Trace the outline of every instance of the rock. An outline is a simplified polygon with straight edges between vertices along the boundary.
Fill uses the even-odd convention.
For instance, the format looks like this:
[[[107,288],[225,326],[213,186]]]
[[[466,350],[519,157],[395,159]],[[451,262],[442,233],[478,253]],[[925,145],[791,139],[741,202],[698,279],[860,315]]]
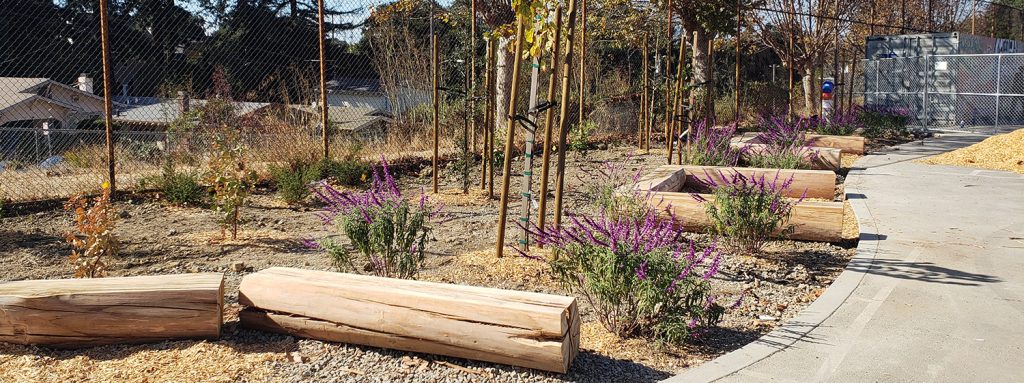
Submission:
[[[126,219],[131,217],[131,215],[128,211],[122,210],[118,213],[118,217],[122,219]]]
[[[775,317],[769,315],[765,315],[761,314],[763,315],[758,315],[758,320],[765,321],[775,321],[779,319]]]
[[[173,229],[170,229],[168,232],[168,236],[173,236],[177,234],[178,233],[177,230]]]
[[[240,272],[244,270],[246,265],[242,262],[233,262],[232,264],[231,262],[229,269],[234,272]]]
[[[295,363],[304,363],[304,357],[298,352],[291,352],[290,355],[290,359]]]

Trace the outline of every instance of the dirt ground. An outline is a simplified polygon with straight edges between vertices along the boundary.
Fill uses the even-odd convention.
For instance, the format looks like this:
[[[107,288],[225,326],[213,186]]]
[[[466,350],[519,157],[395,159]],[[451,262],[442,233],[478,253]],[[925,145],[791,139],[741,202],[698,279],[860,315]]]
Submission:
[[[592,321],[589,304],[580,300],[584,319],[581,354],[568,374],[560,375],[480,362],[309,340],[242,329],[237,325],[237,287],[243,275],[272,266],[331,270],[328,256],[303,246],[303,241],[328,234],[315,214],[317,206],[288,206],[267,191],[255,194],[245,211],[238,241],[223,241],[213,213],[205,208],[167,206],[142,195],[117,204],[121,216],[116,231],[124,247],[111,266],[111,276],[165,274],[189,272],[223,272],[226,278],[226,324],[222,339],[215,341],[179,341],[148,345],[112,346],[66,351],[0,344],[0,382],[11,381],[410,381],[656,381],[751,342],[793,316],[822,293],[854,254],[854,240],[836,244],[774,241],[762,256],[728,255],[714,284],[721,302],[732,302],[746,291],[741,307],[728,311],[720,325],[704,333],[685,346],[653,346],[646,340],[619,340]],[[461,194],[461,184],[451,172],[443,173],[442,193],[432,198],[443,203],[452,220],[435,228],[420,279],[561,294],[565,293],[546,272],[546,265],[509,252],[499,260],[493,253],[499,201],[488,199],[474,179],[468,195]],[[0,219],[0,264],[5,265],[0,281],[71,277],[72,271],[67,259],[70,250],[63,237],[71,224],[71,216],[57,208]],[[633,149],[616,148],[569,155],[566,198],[569,211],[588,202],[579,188],[590,181],[580,169],[592,168],[607,160],[623,160]],[[410,195],[430,186],[430,175],[422,171],[398,176],[403,191]],[[632,156],[630,166],[651,169],[663,162],[662,154]],[[521,198],[512,198],[508,214],[514,217],[521,209]],[[507,237],[510,243],[519,236],[519,229],[510,225]],[[708,243],[707,235],[692,234],[693,240]]]

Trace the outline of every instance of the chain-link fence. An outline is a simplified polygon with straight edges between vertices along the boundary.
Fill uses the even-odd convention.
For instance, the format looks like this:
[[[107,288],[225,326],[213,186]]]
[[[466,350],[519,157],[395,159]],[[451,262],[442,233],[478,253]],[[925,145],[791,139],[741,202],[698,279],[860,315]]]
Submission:
[[[1024,125],[1024,54],[980,54],[976,55],[933,55],[918,57],[865,60],[865,88],[864,93],[865,105],[903,108],[909,113],[914,125],[929,128],[965,130],[976,129],[996,129]]]

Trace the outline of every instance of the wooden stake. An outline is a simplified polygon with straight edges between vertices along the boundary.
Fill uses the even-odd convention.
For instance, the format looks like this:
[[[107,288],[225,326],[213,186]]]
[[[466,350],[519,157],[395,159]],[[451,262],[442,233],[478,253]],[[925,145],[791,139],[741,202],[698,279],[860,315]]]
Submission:
[[[641,87],[642,91],[641,100],[641,118],[642,124],[640,128],[640,148],[649,152],[650,148],[650,125],[649,121],[650,117],[649,112],[649,48],[649,36],[645,31],[642,44],[642,83]]]
[[[104,121],[108,169],[108,184],[112,198],[114,198],[116,191],[116,181],[112,116],[111,67],[109,29],[107,5],[107,0],[99,0],[102,58],[104,99]]]
[[[552,149],[554,121],[554,107],[549,107],[546,112],[545,121],[545,132],[544,130],[541,181],[539,200],[538,226],[544,229],[546,217],[546,205],[548,190],[550,154]],[[551,65],[547,95],[549,102],[554,102],[554,96],[556,91],[557,75],[557,69],[559,64],[561,40],[561,33],[562,11],[561,5],[556,5],[555,14],[555,30],[553,38],[553,47]]]
[[[562,77],[559,119],[559,134],[556,173],[556,191],[555,195],[554,220],[555,227],[559,227],[561,222],[565,169],[566,136],[568,131],[568,113],[569,89],[572,69],[573,45],[575,31],[576,9],[576,0],[569,0],[568,21],[566,35],[567,47],[562,65],[561,73]]]
[[[439,73],[438,50],[438,43],[436,35],[432,35],[432,62],[433,94],[432,98],[433,116],[432,120],[433,142],[432,169],[432,190],[434,194],[438,194],[438,170],[439,134]]]
[[[486,190],[489,164],[491,164],[490,156],[492,152],[490,145],[490,127],[491,123],[490,116],[490,108],[492,108],[490,93],[491,71],[491,62],[493,53],[491,41],[489,39],[486,43],[486,51],[484,81],[484,116],[483,139],[481,157],[481,173],[480,190]]]
[[[742,9],[741,0],[737,0],[736,4],[737,20],[735,42],[735,78],[734,103],[735,115],[734,120],[737,125],[740,121],[740,105],[740,75],[741,65],[740,61],[741,53],[741,39],[742,17]]]
[[[587,0],[581,0],[582,4],[581,15],[580,51],[580,61],[579,98],[579,111],[578,122],[581,130],[585,119],[586,79],[586,64],[587,44],[586,40],[587,36]]]
[[[971,35],[976,34],[976,30],[977,8],[977,0],[974,0],[973,3],[972,7],[971,26]]]
[[[469,56],[470,73],[469,78],[471,91],[465,96],[470,99],[470,103],[472,112],[470,115],[473,151],[475,154],[477,147],[477,141],[476,137],[477,131],[477,105],[478,93],[476,75],[476,55],[477,51],[476,40],[477,29],[476,6],[476,0],[471,0],[470,40],[470,52]]]
[[[681,36],[679,47],[679,53],[677,65],[677,77],[675,91],[676,93],[672,116],[673,122],[678,116],[682,116],[683,99],[689,97],[689,92],[684,85],[683,80],[683,69],[685,61],[685,54],[687,47],[687,31],[683,30]],[[678,164],[682,164],[683,135],[682,130],[686,125],[680,121],[676,126],[674,130],[680,132],[674,137],[676,141],[676,156]]]
[[[859,60],[856,53],[854,53],[852,61],[852,66],[849,78],[851,84],[848,92],[847,112],[853,111],[853,97],[855,89],[855,80],[857,64]]]
[[[796,25],[795,24],[794,6],[791,0],[790,5],[789,26],[788,57],[787,56],[789,75],[788,100],[788,114],[791,121],[795,115],[794,104],[794,58],[795,54],[794,47],[794,37]]]
[[[715,37],[711,36],[708,41],[707,54],[707,63],[709,83],[706,85],[705,102],[705,117],[711,127],[715,125],[716,115],[714,109],[714,69],[713,65],[714,55]]]
[[[325,34],[324,13],[324,0],[318,0],[318,23],[319,33],[318,37],[319,53],[319,64],[321,103],[322,146],[322,154],[324,159],[329,159],[329,125],[329,109],[326,86],[327,82],[326,75],[326,53],[325,42],[326,38]]]
[[[665,59],[665,70],[664,74],[665,84],[665,90],[664,123],[666,143],[667,159],[667,164],[672,164],[672,154],[673,142],[672,138],[673,132],[673,123],[671,117],[671,67],[671,52],[673,32],[673,27],[672,20],[673,14],[672,9],[673,5],[672,0],[667,0],[667,26],[666,31],[667,39]]]
[[[488,114],[489,120],[487,128],[489,132],[488,135],[488,174],[488,198],[493,199],[495,194],[494,191],[494,157],[497,116],[495,115],[496,91],[497,78],[496,77],[496,62],[497,40],[493,38],[489,42],[489,48],[490,82],[488,90],[488,100],[489,108],[486,113]]]
[[[524,22],[521,15],[517,15],[517,30],[514,49],[514,58],[513,71],[508,112],[506,117],[507,127],[504,157],[500,203],[496,245],[496,257],[503,257],[506,220],[509,197],[510,179],[514,141],[516,106],[518,95],[522,59],[521,55],[525,31]]]

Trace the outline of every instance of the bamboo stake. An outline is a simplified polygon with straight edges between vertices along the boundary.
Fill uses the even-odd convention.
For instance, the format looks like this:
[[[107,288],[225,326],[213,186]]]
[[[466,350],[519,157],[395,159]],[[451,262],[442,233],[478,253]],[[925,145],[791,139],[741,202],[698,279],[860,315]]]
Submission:
[[[741,52],[741,46],[742,10],[741,0],[737,0],[736,4],[737,20],[735,42],[735,77],[734,101],[735,115],[734,120],[737,125],[740,121],[740,105],[740,76],[741,66],[740,62]]]
[[[672,164],[672,153],[673,143],[672,139],[673,131],[673,124],[671,118],[671,76],[671,52],[673,32],[672,15],[673,17],[672,7],[673,5],[672,0],[667,0],[667,27],[666,29],[667,39],[665,59],[665,70],[664,74],[665,82],[665,91],[664,124],[666,141],[667,159],[667,164]]]
[[[641,87],[642,91],[641,98],[641,118],[642,124],[640,128],[640,149],[645,149],[648,153],[650,149],[650,131],[648,103],[649,97],[649,40],[649,36],[645,31],[642,44],[642,83]]]
[[[559,106],[559,134],[556,173],[556,185],[554,215],[554,227],[560,227],[561,220],[565,170],[565,159],[566,137],[568,129],[568,102],[570,94],[569,90],[572,70],[573,44],[575,32],[576,10],[576,0],[569,0],[568,11],[568,22],[566,34],[567,47],[561,69],[562,80],[561,89],[561,98]]]
[[[695,120],[697,119],[696,110],[696,92],[693,92],[693,89],[696,89],[696,76],[691,76],[690,82],[691,90],[689,93],[688,104],[690,107],[687,114],[687,118],[690,122],[692,128]],[[693,52],[691,64],[694,63],[697,58],[697,53],[700,48],[697,43],[698,39],[698,32],[693,30],[692,34],[693,38],[692,43]]]
[[[486,42],[486,51],[484,81],[484,105],[485,103],[484,116],[483,139],[481,157],[481,173],[480,190],[486,190],[487,186],[488,164],[492,163],[490,160],[491,150],[489,141],[490,139],[490,126],[491,122],[489,109],[492,108],[490,96],[491,64],[492,54],[491,43],[488,39]]]
[[[795,23],[794,6],[792,2],[790,2],[789,28],[788,53],[787,62],[788,60],[789,81],[788,92],[788,114],[791,121],[795,115],[794,104],[794,55],[795,57],[794,45]]]
[[[687,47],[687,32],[683,29],[681,36],[679,47],[679,54],[677,64],[677,72],[675,92],[675,102],[673,108],[672,118],[674,122],[677,117],[682,115],[683,99],[689,97],[689,90],[683,90],[687,88],[683,85],[683,70],[685,59],[685,54]],[[676,156],[678,164],[682,164],[682,146],[683,142],[682,137],[685,133],[681,133],[685,125],[680,120],[678,126],[674,131],[679,131],[680,133],[675,135],[676,145]]]
[[[439,141],[439,74],[438,51],[437,35],[432,35],[432,76],[433,80],[432,113],[433,150],[432,161],[432,189],[434,194],[438,194],[438,163]]]
[[[495,114],[496,110],[496,89],[497,79],[496,74],[497,40],[492,38],[489,48],[490,52],[489,64],[491,68],[490,77],[490,83],[488,93],[488,101],[490,108],[487,112],[489,115],[489,123],[487,127],[489,131],[488,143],[489,147],[488,162],[488,198],[493,199],[495,195],[494,190],[494,158],[497,118]]]
[[[543,140],[544,146],[542,158],[542,165],[538,220],[538,226],[544,229],[546,217],[546,205],[548,189],[550,154],[552,149],[552,145],[554,122],[554,107],[549,107],[546,112],[544,138]],[[556,5],[555,14],[555,30],[553,38],[553,46],[551,66],[551,70],[547,92],[548,101],[553,103],[556,90],[557,76],[557,69],[559,64],[559,60],[561,41],[561,33],[562,11],[561,5]]]
[[[469,77],[471,92],[465,96],[470,99],[471,121],[470,131],[472,132],[472,151],[476,154],[477,146],[477,109],[478,92],[476,76],[476,56],[477,50],[476,39],[477,29],[476,6],[476,0],[471,0],[470,41],[470,52],[469,57],[470,73]]]
[[[587,16],[588,12],[587,7],[587,0],[581,0],[582,7],[581,12],[580,54],[579,104],[579,111],[578,122],[581,129],[585,119],[586,78],[587,30]]]
[[[496,245],[496,254],[498,258],[503,256],[506,223],[510,184],[510,177],[514,144],[516,106],[518,95],[521,63],[522,41],[524,40],[525,26],[521,16],[517,14],[517,30],[514,48],[514,63],[512,68],[513,72],[510,94],[510,98],[506,122],[507,127],[504,157],[500,203]]]
[[[329,109],[326,86],[327,82],[326,77],[326,59],[324,13],[324,0],[318,0],[318,20],[319,34],[318,38],[319,52],[319,64],[321,103],[322,144],[323,159],[329,159]]]
[[[111,67],[110,62],[111,60],[107,0],[99,0],[102,58],[104,99],[104,123],[107,154],[108,170],[108,184],[112,199],[116,192],[116,181],[112,116]]]
[[[714,107],[714,69],[713,65],[714,61],[714,56],[715,37],[711,36],[708,41],[707,54],[707,66],[709,75],[708,76],[709,82],[706,87],[705,108],[705,117],[709,124],[714,125],[716,118]]]

